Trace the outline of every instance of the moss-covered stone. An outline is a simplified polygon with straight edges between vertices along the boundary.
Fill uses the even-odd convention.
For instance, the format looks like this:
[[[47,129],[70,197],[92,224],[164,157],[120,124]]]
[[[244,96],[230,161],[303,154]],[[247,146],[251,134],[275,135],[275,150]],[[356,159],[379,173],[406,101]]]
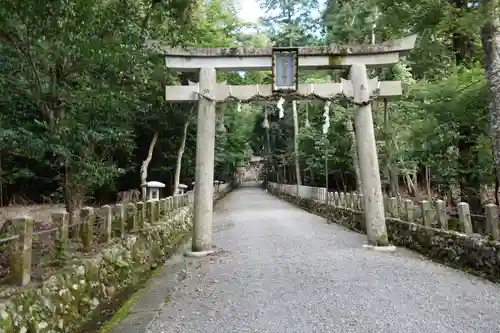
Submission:
[[[126,225],[124,205],[118,205],[118,221],[113,221],[111,206],[102,207],[105,221],[106,242],[111,244],[99,254],[76,262],[70,262],[40,284],[23,287],[6,287],[0,290],[0,333],[71,333],[81,331],[87,322],[92,322],[102,310],[133,293],[151,274],[153,269],[159,266],[185,238],[192,226],[192,207],[188,206],[174,210],[170,209],[159,221],[156,214],[152,216],[144,211],[145,205],[141,203],[136,211],[130,211],[127,217],[134,218],[137,213],[137,222]],[[117,232],[118,236],[123,235],[126,228],[134,230],[134,224],[139,230],[122,238],[111,239],[112,226]],[[218,201],[233,189],[234,183],[221,189],[217,197]],[[85,218],[90,217],[88,226],[93,225],[93,213],[84,215]],[[87,238],[91,239],[90,233]]]
[[[163,261],[177,244],[180,235],[185,234],[190,228],[192,216],[192,208],[185,207],[178,210],[177,213],[152,225],[147,223],[144,229],[129,235],[112,244],[101,253],[64,269],[54,275],[40,285],[22,290],[14,289],[1,295],[6,301],[0,304],[0,332],[10,333],[25,332],[47,333],[52,332],[77,332],[83,324],[91,318],[92,314],[101,304],[109,302],[125,289],[138,283],[146,273],[150,272],[152,267]]]
[[[469,236],[455,231],[438,229],[394,218],[388,217],[386,221],[389,241],[395,245],[403,246],[420,253],[434,260],[496,282],[500,282],[500,242],[491,240],[478,234]],[[352,209],[339,208],[309,199],[299,198],[270,187],[268,191],[282,199],[298,206],[308,211],[324,217],[328,220],[362,233],[366,233],[363,212]]]

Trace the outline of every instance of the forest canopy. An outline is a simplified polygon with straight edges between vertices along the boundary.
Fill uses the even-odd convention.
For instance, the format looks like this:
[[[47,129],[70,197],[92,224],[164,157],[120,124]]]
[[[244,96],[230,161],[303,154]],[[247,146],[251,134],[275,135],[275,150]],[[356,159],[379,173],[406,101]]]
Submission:
[[[194,181],[196,128],[196,106],[192,103],[168,103],[163,96],[165,86],[197,81],[196,75],[171,72],[166,68],[162,56],[144,46],[145,39],[152,38],[173,46],[218,47],[299,46],[358,43],[376,43],[416,33],[419,37],[415,49],[392,68],[371,70],[369,74],[382,80],[402,80],[405,88],[404,96],[398,101],[376,101],[373,106],[378,151],[384,187],[393,194],[405,190],[433,195],[458,188],[462,199],[479,208],[481,187],[494,185],[495,147],[492,143],[489,77],[485,76],[484,29],[479,23],[483,8],[463,1],[401,0],[326,0],[262,0],[258,2],[266,15],[257,22],[245,22],[238,13],[240,4],[229,0],[111,1],[82,0],[41,2],[5,0],[0,12],[0,96],[0,203],[59,201],[78,206],[89,197],[102,202],[114,200],[116,191],[139,187],[142,180],[140,170],[151,151],[151,158],[146,168],[148,179],[165,182],[171,191],[176,181],[188,184]],[[299,154],[295,157],[293,120],[290,103],[286,107],[285,118],[278,118],[274,104],[249,104],[240,113],[236,102],[217,106],[216,165],[215,178],[229,180],[238,165],[244,165],[252,154],[267,157],[267,179],[293,183],[297,178],[294,165],[298,163],[303,184],[321,186],[325,183],[325,154],[327,150],[329,186],[345,190],[356,190],[356,166],[351,105],[342,101],[334,103],[330,115],[330,128],[326,139],[322,132],[324,102],[312,100],[298,104],[299,134]],[[270,72],[249,72],[244,75],[237,73],[219,73],[219,80],[232,84],[264,84],[270,82]],[[332,82],[348,76],[344,70],[300,72],[300,82]],[[269,128],[262,126],[267,111]],[[181,150],[182,168],[177,167]]]

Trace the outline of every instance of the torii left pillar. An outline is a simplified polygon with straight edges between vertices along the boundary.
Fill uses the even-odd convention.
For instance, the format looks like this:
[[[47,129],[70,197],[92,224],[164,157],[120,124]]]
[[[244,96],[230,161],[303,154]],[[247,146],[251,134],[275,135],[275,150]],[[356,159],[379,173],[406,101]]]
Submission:
[[[214,96],[216,85],[216,68],[201,68],[199,74],[199,90],[202,95],[198,100],[196,159],[194,199],[194,215],[191,252],[185,253],[188,255],[201,256],[213,252],[212,245],[213,181],[214,160],[216,115],[216,106],[215,99],[209,100],[210,96]]]

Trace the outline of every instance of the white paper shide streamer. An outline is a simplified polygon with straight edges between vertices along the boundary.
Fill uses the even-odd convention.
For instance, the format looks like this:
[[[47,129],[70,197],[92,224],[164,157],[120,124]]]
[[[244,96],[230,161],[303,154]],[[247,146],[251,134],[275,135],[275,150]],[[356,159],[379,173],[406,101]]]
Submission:
[[[306,104],[306,113],[305,128],[310,128],[309,116],[308,111],[308,104]]]
[[[324,110],[324,115],[323,113],[324,120],[323,129],[323,133],[325,136],[328,132],[330,125],[329,111],[331,103],[332,102],[328,101],[325,103]]]
[[[281,97],[277,103],[277,107],[279,110],[279,117],[280,119],[284,117],[284,110],[283,105],[285,101],[284,98]]]
[[[269,129],[268,113],[266,108],[264,116],[264,120],[262,124],[262,127],[267,129],[268,127]]]
[[[221,132],[225,133],[226,131],[226,129],[223,118],[222,119],[220,123],[219,128],[220,132]]]
[[[226,132],[226,130],[224,122],[224,116],[225,106],[221,106],[218,113],[219,123],[218,129],[222,132]]]

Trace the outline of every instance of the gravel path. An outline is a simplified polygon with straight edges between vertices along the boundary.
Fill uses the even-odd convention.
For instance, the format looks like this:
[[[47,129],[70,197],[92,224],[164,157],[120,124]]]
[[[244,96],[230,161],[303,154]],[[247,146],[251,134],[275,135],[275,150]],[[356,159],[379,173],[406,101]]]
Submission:
[[[171,332],[182,333],[239,333],[248,332],[271,333],[278,332],[381,333],[436,333],[465,332],[469,333],[500,332],[500,286],[447,267],[425,260],[415,253],[399,248],[395,253],[382,253],[363,248],[365,236],[347,230],[337,225],[327,225],[324,219],[305,212],[270,195],[258,188],[241,188],[220,202],[215,212],[215,243],[220,250],[217,255],[187,262],[183,279],[174,289],[167,303],[150,327],[149,333]]]

